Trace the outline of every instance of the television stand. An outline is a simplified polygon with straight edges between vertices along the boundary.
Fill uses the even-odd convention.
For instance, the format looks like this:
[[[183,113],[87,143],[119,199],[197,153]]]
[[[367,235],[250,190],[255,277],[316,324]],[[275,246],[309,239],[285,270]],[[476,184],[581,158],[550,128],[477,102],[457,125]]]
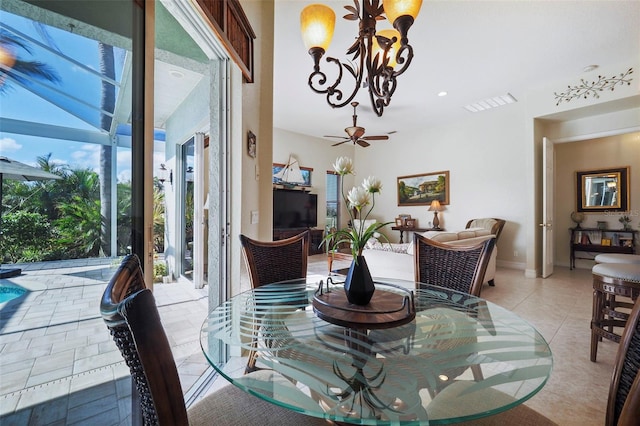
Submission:
[[[323,237],[324,233],[322,229],[310,228],[289,228],[285,229],[273,229],[273,240],[275,241],[284,239],[295,236],[303,232],[308,230],[310,234],[309,255],[321,254],[325,252],[324,247],[320,247]]]

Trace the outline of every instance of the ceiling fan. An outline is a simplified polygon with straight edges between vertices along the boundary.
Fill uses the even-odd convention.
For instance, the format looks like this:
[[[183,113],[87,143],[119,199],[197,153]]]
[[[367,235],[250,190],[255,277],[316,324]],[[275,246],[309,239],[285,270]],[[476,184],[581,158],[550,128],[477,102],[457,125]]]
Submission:
[[[353,120],[353,126],[345,128],[345,132],[346,132],[348,136],[336,136],[326,135],[323,137],[334,138],[340,138],[345,140],[336,143],[331,146],[337,146],[350,141],[363,147],[367,147],[371,144],[366,141],[377,140],[388,140],[389,136],[385,135],[363,136],[365,134],[365,130],[363,127],[357,126],[357,118],[356,109],[359,104],[358,102],[353,102],[350,104],[354,107]]]

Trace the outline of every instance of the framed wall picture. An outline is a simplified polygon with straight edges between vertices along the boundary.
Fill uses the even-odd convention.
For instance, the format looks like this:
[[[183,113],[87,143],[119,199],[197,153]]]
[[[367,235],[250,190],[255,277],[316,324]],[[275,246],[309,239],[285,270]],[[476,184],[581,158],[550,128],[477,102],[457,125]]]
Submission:
[[[257,146],[256,135],[250,131],[248,132],[247,141],[247,151],[249,156],[253,158],[255,158],[257,154]]]
[[[398,226],[406,226],[406,221],[409,219],[411,219],[411,215],[409,214],[401,214],[398,216],[401,220],[401,225]]]
[[[305,182],[296,186],[311,187],[311,180],[313,168],[305,167],[300,167],[300,171],[302,176]],[[281,171],[285,166],[285,164],[279,163],[273,163],[272,170],[272,176]],[[274,184],[282,183],[279,179],[274,176],[272,180]]]
[[[442,171],[437,172],[397,177],[398,206],[409,206],[430,205],[433,200],[438,200],[441,205],[449,205],[449,190],[450,184],[449,171]]]
[[[590,212],[603,213],[615,211],[623,212],[628,210],[629,206],[629,177],[630,166],[623,167],[584,171],[576,171],[576,204],[578,212]]]

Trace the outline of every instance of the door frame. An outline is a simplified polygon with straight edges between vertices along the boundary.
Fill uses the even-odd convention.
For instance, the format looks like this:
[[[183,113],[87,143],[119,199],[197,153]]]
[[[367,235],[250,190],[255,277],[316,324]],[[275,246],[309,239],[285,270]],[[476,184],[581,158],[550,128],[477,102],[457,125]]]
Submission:
[[[546,137],[543,137],[543,150],[542,173],[543,185],[542,183],[543,194],[542,207],[543,205],[542,221],[539,225],[542,229],[542,277],[546,278],[553,274],[554,270],[555,252],[554,250],[555,244],[554,232],[553,228],[555,211],[554,208],[554,199],[555,187],[554,182],[555,164],[555,156],[554,141]]]

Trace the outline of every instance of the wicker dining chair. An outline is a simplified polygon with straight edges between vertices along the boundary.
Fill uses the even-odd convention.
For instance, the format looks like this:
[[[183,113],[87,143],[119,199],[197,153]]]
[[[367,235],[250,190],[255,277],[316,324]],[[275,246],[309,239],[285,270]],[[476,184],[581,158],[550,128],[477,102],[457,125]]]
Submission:
[[[297,235],[277,241],[258,241],[241,234],[240,238],[244,258],[252,288],[256,288],[266,284],[306,277],[307,273],[310,235],[307,230]]]
[[[130,255],[125,258],[104,291],[101,302],[101,314],[131,372],[134,387],[132,393],[132,418],[130,424],[137,425],[271,425],[296,424],[327,425],[326,421],[282,408],[253,396],[230,384],[205,397],[187,410],[177,369],[166,334],[162,326],[155,300],[150,289],[146,288],[137,255]],[[258,371],[251,378],[274,373]]]
[[[480,296],[483,280],[495,242],[495,237],[489,238],[475,245],[467,246],[452,246],[432,240],[418,233],[414,233],[414,264],[416,286],[420,286],[420,283],[448,288],[476,296]]]
[[[616,356],[609,393],[605,426],[626,426],[637,425],[640,418],[640,376],[639,372],[640,366],[640,297],[635,302],[624,329]]]
[[[271,283],[305,278],[307,273],[310,234],[308,230],[296,235],[285,239],[274,241],[258,241],[241,234],[240,239],[242,246],[243,256],[252,288],[256,288]],[[257,351],[251,350],[248,357],[246,372],[256,371]],[[252,346],[256,347],[258,343],[258,330],[254,330],[254,335]]]

